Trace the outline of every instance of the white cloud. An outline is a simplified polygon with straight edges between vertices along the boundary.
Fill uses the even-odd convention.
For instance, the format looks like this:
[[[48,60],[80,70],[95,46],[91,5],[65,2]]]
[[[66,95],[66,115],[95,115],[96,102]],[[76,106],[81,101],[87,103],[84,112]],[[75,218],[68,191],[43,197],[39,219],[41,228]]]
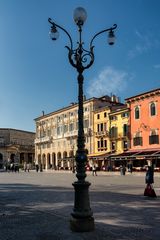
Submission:
[[[155,69],[160,69],[160,64],[157,64],[153,66]]]
[[[130,51],[129,49],[128,56],[131,59],[135,57],[144,53],[148,52],[151,48],[158,47],[160,46],[160,42],[157,38],[153,38],[155,37],[150,34],[152,33],[144,34],[140,33],[137,29],[135,32],[135,34],[137,38],[137,43]]]
[[[127,85],[127,81],[129,77],[128,73],[124,71],[114,69],[113,67],[105,67],[98,75],[98,76],[91,80],[90,84],[87,90],[87,95],[88,93],[89,97],[99,97],[105,95],[110,95],[111,93],[116,94],[125,90]]]

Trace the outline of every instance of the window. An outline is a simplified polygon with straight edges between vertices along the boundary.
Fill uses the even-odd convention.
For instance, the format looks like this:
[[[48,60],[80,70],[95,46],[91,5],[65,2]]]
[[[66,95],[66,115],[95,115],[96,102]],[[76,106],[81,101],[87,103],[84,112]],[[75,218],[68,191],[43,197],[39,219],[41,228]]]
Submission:
[[[102,137],[100,141],[101,147],[102,149],[103,147],[103,139]]]
[[[140,132],[137,132],[134,138],[133,139],[133,145],[136,146],[140,146],[138,145],[142,146],[143,144],[142,137],[140,136]]]
[[[107,148],[107,140],[104,140],[104,147]]]
[[[51,134],[51,129],[48,129],[48,135],[50,138]]]
[[[63,128],[64,126],[64,133],[68,132],[68,125],[64,125]]]
[[[111,149],[112,153],[114,151],[116,151],[116,143],[115,142],[111,142]]]
[[[4,137],[0,137],[0,144],[4,144]]]
[[[135,119],[139,119],[140,117],[140,110],[138,106],[136,107],[135,108]]]
[[[128,126],[129,125],[125,124],[123,126],[123,136],[127,136],[128,134]]]
[[[70,116],[74,116],[74,112],[70,112]]]
[[[104,118],[106,118],[107,117],[107,113],[105,111],[104,113]]]
[[[128,149],[128,142],[127,141],[123,141],[123,149],[126,150]]]
[[[97,114],[97,119],[100,119],[100,114]]]
[[[107,140],[104,140],[102,137],[101,139],[97,141],[97,145],[98,151],[106,151],[107,149]]]
[[[86,119],[84,121],[84,128],[88,128],[89,126],[89,121],[90,120]]]
[[[159,144],[159,135],[157,135],[156,130],[152,130],[151,135],[149,137],[149,144]]]
[[[150,105],[150,114],[151,116],[155,116],[156,114],[156,107],[155,103],[152,102]]]
[[[116,138],[117,136],[117,127],[112,127],[110,130],[110,134],[111,138]]]
[[[125,112],[121,114],[121,117],[124,118],[129,116],[129,113],[127,112]]]
[[[57,135],[60,135],[61,133],[61,127],[59,125],[57,128]]]
[[[117,116],[110,116],[110,120],[117,120]]]
[[[99,150],[100,147],[100,141],[97,141],[97,146]]]
[[[69,126],[69,130],[70,132],[74,130],[74,123],[70,123]]]
[[[57,122],[60,122],[61,121],[61,117],[59,115],[57,118]]]
[[[103,123],[99,123],[101,124],[97,124],[97,132],[101,132],[104,131],[104,127]]]

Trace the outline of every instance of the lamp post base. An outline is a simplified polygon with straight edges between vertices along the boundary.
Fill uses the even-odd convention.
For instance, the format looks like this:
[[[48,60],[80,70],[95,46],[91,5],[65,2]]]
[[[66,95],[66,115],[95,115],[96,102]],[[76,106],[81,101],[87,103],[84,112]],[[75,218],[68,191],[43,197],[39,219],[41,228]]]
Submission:
[[[90,185],[90,183],[85,181],[78,181],[71,184],[74,186],[75,190],[75,195],[74,208],[72,213],[71,214],[70,225],[70,229],[75,232],[89,232],[94,230],[94,220],[92,210],[91,212],[89,197],[88,189]]]
[[[88,219],[84,218],[86,219],[80,218],[82,219],[78,219],[71,217],[70,222],[70,229],[74,232],[89,232],[94,231],[95,226],[94,223],[94,218],[92,217],[86,218]]]

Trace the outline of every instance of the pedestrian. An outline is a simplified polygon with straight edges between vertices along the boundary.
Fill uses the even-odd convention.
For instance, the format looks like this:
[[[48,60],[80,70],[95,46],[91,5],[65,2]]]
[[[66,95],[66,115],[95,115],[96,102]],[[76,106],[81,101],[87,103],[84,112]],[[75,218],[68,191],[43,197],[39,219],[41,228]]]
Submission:
[[[132,168],[133,170],[132,165],[130,162],[127,167],[128,167],[128,172],[132,173]]]
[[[19,163],[16,161],[14,164],[14,169],[15,173],[18,172],[19,172]]]
[[[30,164],[28,162],[27,164],[27,169],[28,173],[30,169]]]
[[[11,168],[10,170],[10,161],[11,163],[10,158],[8,158],[7,161],[6,171],[9,172],[10,172]]]
[[[36,172],[40,171],[39,170],[39,166],[37,162],[36,164]]]
[[[95,176],[93,175],[97,176],[96,165],[93,165],[92,168],[92,175]]]
[[[27,169],[27,164],[28,163],[24,162],[24,169],[25,173]]]
[[[125,175],[126,169],[127,168],[123,165],[124,166],[120,165],[120,171],[121,175]]]
[[[144,191],[144,196],[152,197],[156,197],[156,193],[155,192],[152,184],[154,183],[154,170],[152,166],[147,166],[147,169],[145,179],[146,187]]]
[[[13,173],[14,170],[14,164],[13,160],[10,164],[10,168]]]

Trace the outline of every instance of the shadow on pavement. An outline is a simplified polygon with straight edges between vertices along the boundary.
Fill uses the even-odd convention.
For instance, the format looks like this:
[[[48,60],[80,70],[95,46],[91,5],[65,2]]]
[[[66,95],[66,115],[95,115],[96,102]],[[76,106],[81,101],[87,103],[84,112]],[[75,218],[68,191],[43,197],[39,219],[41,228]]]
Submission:
[[[69,228],[69,224],[70,214],[72,210],[73,204],[74,193],[72,188],[56,187],[27,184],[0,184],[0,231],[2,240],[26,240],[33,239],[31,240],[75,239],[111,239],[146,239],[159,240],[159,231],[160,217],[159,206],[160,208],[159,198],[155,199],[148,199],[142,196],[130,194],[114,192],[112,188],[108,191],[90,191],[91,205],[94,215],[96,227],[96,231],[89,233],[72,233]]]

